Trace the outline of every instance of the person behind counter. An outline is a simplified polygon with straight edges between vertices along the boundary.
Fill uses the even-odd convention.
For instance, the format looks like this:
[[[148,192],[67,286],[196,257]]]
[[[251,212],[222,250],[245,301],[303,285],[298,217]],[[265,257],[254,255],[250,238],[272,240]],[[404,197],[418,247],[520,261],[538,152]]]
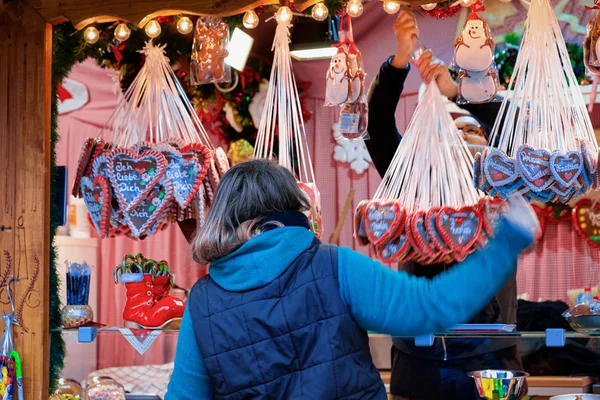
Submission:
[[[413,341],[396,339],[392,349],[392,364],[390,390],[395,400],[431,400],[435,399],[456,400],[477,399],[474,381],[467,376],[467,372],[488,369],[523,370],[516,342],[511,339],[465,339],[437,340],[431,348],[416,347]],[[458,86],[452,79],[446,66],[438,60],[434,59],[431,51],[425,51],[417,61],[410,61],[419,32],[415,17],[410,11],[402,10],[393,27],[398,47],[395,56],[389,58],[382,66],[369,91],[369,122],[368,131],[371,139],[364,142],[381,177],[385,174],[401,140],[395,121],[395,111],[412,63],[416,67],[423,81],[427,84],[435,79],[442,94],[452,100],[458,95]],[[517,303],[516,278],[514,273],[487,305],[481,304],[480,311],[469,323],[496,323],[515,324]],[[461,106],[469,111],[488,133],[498,116],[501,102]],[[414,262],[400,264],[400,269],[414,276],[425,277],[435,282],[452,265],[420,265]],[[516,271],[517,258],[513,258],[512,272]]]
[[[387,399],[385,387],[371,359],[367,330],[403,337],[441,331],[452,325],[466,321],[485,305],[514,273],[518,254],[533,241],[535,229],[539,229],[536,217],[516,219],[514,206],[502,217],[496,234],[487,247],[472,254],[457,267],[430,280],[391,270],[371,259],[350,249],[321,243],[311,231],[304,211],[309,209],[308,200],[288,170],[267,160],[252,160],[233,166],[223,177],[218,187],[214,204],[203,227],[192,244],[193,256],[202,263],[210,263],[209,274],[198,281],[191,291],[180,329],[174,369],[165,400],[250,399]]]

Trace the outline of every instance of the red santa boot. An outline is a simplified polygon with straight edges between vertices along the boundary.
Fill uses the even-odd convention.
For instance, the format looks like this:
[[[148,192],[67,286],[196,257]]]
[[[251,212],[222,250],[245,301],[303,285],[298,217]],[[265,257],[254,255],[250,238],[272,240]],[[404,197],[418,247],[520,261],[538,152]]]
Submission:
[[[121,277],[121,282],[125,283],[127,294],[127,300],[123,315],[125,326],[144,329],[177,329],[181,321],[185,306],[184,302],[177,298],[168,294],[171,285],[168,276],[155,276],[153,280],[153,274],[143,274],[123,274]]]

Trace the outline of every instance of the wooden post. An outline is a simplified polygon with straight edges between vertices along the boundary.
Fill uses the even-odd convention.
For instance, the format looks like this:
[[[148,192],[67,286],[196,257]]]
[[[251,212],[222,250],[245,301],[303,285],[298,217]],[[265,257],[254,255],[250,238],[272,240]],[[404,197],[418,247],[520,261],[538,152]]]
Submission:
[[[15,349],[20,353],[23,365],[24,394],[27,399],[48,399],[49,321],[49,276],[50,172],[50,124],[52,33],[51,26],[23,0],[18,0],[0,5],[0,303],[0,307],[7,313],[11,311],[6,284],[13,274],[20,282],[11,286],[15,307],[15,313],[20,326],[13,328]]]

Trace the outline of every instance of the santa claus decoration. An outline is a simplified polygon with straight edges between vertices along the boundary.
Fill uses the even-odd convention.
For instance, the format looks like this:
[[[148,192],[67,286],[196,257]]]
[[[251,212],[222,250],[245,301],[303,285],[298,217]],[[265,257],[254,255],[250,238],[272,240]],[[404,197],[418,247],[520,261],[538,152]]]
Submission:
[[[468,17],[460,36],[456,39],[455,50],[455,64],[459,69],[459,103],[485,103],[491,101],[496,97],[497,89],[497,72],[493,65],[494,44],[488,24],[476,13],[486,10],[481,1],[477,1],[474,5],[470,7],[472,11]]]

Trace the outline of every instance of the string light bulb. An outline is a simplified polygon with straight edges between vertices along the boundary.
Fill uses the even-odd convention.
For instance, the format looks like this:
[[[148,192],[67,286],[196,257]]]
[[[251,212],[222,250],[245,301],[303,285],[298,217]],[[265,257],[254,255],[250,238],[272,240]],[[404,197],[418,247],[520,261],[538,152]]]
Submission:
[[[425,4],[421,5],[422,8],[427,11],[430,11],[436,8],[437,4],[438,3],[428,3],[430,4]]]
[[[190,18],[186,16],[184,16],[179,19],[177,23],[177,28],[178,32],[185,35],[185,34],[189,34],[193,29],[193,24]]]
[[[131,34],[131,30],[130,29],[127,25],[126,23],[119,23],[115,29],[114,34],[115,38],[121,42],[125,41],[129,38]]]
[[[509,3],[512,1],[510,0],[500,0],[501,2],[505,3]]]
[[[347,8],[347,12],[351,17],[356,18],[361,16],[364,10],[364,8],[361,0],[352,0],[348,3]]]
[[[90,26],[84,30],[84,40],[89,44],[95,44],[99,39],[99,32],[94,26]]]
[[[394,14],[398,12],[400,8],[400,3],[396,1],[385,1],[383,4],[384,11],[389,14]]]
[[[257,27],[260,21],[258,16],[256,12],[253,10],[247,10],[243,17],[243,26],[247,29],[253,29]]]
[[[276,20],[280,23],[290,23],[292,19],[293,14],[290,8],[286,6],[281,6],[276,13]]]
[[[469,7],[473,5],[478,1],[476,0],[459,0],[460,4],[464,7]]]
[[[159,23],[155,20],[152,20],[147,23],[145,27],[145,31],[148,37],[153,38],[155,38],[160,35],[161,31],[161,27]]]
[[[311,13],[312,17],[317,21],[321,21],[325,20],[328,16],[328,8],[322,3],[318,3],[313,6]]]

